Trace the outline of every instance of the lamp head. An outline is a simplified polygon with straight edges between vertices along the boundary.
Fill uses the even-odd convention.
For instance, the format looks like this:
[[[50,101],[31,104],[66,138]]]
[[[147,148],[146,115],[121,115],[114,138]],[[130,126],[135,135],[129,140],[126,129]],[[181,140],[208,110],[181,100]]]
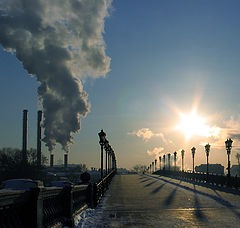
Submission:
[[[99,142],[102,146],[105,142],[106,133],[103,131],[103,129],[98,133],[100,141]]]
[[[184,155],[185,151],[183,150],[181,150],[181,156],[184,157]]]
[[[210,144],[209,143],[205,145],[205,147],[206,155],[209,156],[210,148]]]
[[[226,149],[231,149],[232,148],[232,144],[233,142],[231,138],[230,138],[225,141]]]
[[[191,150],[192,152],[193,157],[195,154],[196,148],[194,146]]]

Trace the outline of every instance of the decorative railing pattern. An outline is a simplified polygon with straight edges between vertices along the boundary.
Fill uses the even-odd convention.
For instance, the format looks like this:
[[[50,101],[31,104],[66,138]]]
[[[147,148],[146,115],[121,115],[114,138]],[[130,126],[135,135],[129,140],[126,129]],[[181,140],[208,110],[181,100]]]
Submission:
[[[4,227],[19,228],[41,228],[45,227],[47,228],[59,223],[65,226],[73,227],[73,216],[87,207],[96,207],[98,203],[107,189],[117,170],[113,170],[99,182],[93,185],[89,183],[81,185],[66,187],[65,188],[53,187],[37,188],[30,191],[12,191],[0,192],[0,228]]]
[[[207,183],[216,186],[222,186],[231,187],[240,188],[240,178],[238,177],[218,175],[202,173],[194,173],[177,171],[163,170],[159,170],[153,173],[155,174],[165,176],[173,177],[176,178],[181,179],[198,182],[201,183]]]
[[[93,205],[94,207],[99,203],[100,199],[101,199],[108,188],[108,187],[110,184],[113,177],[116,173],[116,171],[115,169],[113,170],[99,182],[94,184],[93,189]]]
[[[69,227],[73,227],[73,215],[82,208],[87,205],[90,201],[89,195],[91,191],[91,184],[87,185],[77,186],[71,187],[59,188],[55,187],[41,188],[34,189],[30,191],[18,191],[0,192],[0,227],[8,227],[15,228],[28,227],[35,228],[50,227],[58,223],[69,226]]]

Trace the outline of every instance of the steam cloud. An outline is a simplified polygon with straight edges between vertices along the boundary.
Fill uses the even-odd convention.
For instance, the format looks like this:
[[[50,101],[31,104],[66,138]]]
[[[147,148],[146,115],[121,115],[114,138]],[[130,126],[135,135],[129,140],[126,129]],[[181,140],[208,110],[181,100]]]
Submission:
[[[1,0],[0,7],[0,43],[6,51],[15,53],[17,58],[22,62],[23,66],[30,75],[34,75],[41,84],[38,90],[38,94],[43,106],[44,117],[45,136],[43,140],[51,152],[55,147],[56,143],[60,143],[64,150],[68,151],[68,147],[72,140],[72,133],[77,133],[80,129],[80,116],[85,117],[90,110],[90,106],[87,101],[88,95],[83,89],[80,79],[84,80],[88,76],[96,78],[100,76],[105,76],[109,70],[110,62],[110,58],[105,55],[105,46],[102,35],[104,31],[104,20],[107,15],[112,0],[5,0]]]

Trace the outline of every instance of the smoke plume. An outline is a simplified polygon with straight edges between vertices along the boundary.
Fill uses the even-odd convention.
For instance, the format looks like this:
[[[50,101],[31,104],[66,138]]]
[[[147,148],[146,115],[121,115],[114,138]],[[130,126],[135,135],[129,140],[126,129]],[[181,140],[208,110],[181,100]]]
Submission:
[[[44,121],[45,133],[44,141],[51,152],[55,147],[56,143],[60,143],[64,150],[68,150],[69,143],[72,143],[72,133],[77,133],[80,129],[80,116],[85,117],[90,110],[90,106],[87,101],[88,95],[84,90],[80,79],[84,80],[88,76],[96,78],[100,76],[105,76],[109,70],[110,58],[105,55],[105,46],[102,35],[104,31],[104,20],[108,15],[108,10],[112,0],[5,0],[1,0],[0,5],[0,43],[6,51],[14,53],[18,59],[22,62],[24,68],[30,75],[34,75],[41,84],[38,90],[39,98],[42,102],[45,119]]]

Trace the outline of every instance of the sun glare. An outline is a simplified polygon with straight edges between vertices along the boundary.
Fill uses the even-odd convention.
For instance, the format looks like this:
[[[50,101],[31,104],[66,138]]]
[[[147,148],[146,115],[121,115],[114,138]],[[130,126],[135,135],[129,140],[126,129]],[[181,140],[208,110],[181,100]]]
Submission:
[[[185,134],[187,140],[196,135],[199,136],[207,137],[216,136],[219,134],[219,128],[215,127],[210,127],[212,126],[207,125],[207,119],[202,117],[197,114],[196,109],[193,110],[193,111],[187,114],[181,113],[179,113],[181,120],[181,121],[177,126],[176,128]]]

